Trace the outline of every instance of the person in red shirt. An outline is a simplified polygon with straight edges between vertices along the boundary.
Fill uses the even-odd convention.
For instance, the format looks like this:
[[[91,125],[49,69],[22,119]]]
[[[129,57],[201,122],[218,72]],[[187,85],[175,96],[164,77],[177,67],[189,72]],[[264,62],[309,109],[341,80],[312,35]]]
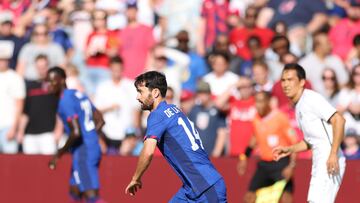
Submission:
[[[255,104],[255,100],[253,96],[254,89],[253,84],[250,78],[246,77],[241,77],[235,86],[230,88],[216,99],[216,105],[220,110],[228,112],[228,117],[230,133],[229,132],[230,137],[229,156],[236,156],[241,153],[244,153],[247,145],[254,131],[252,123],[256,113]]]
[[[86,45],[85,50],[85,57],[87,69],[88,79],[87,83],[88,85],[87,89],[90,95],[94,94],[98,84],[107,79],[110,78],[109,62],[109,58],[117,55],[118,42],[117,41],[116,32],[108,30],[106,23],[107,15],[105,11],[101,10],[95,10],[92,14],[92,20],[94,31],[88,36]]]
[[[261,43],[260,43],[263,48],[268,48],[274,35],[274,33],[271,29],[265,28],[261,28],[256,26],[256,22],[258,11],[254,6],[250,6],[246,9],[244,23],[245,27],[240,27],[233,29],[230,33],[230,42],[232,45],[236,47],[236,52],[239,57],[245,60],[250,60],[252,57],[249,47],[248,48],[247,43],[248,39],[252,36],[255,36],[259,38]]]

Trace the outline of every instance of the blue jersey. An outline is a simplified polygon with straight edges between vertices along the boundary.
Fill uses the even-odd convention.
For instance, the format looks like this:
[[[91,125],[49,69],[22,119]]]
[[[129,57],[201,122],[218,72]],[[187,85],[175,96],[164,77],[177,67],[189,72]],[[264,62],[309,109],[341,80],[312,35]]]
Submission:
[[[65,89],[59,103],[58,109],[58,113],[64,123],[65,131],[68,135],[70,133],[70,129],[67,123],[68,120],[72,120],[74,118],[78,118],[79,123],[81,132],[82,142],[89,147],[98,147],[98,136],[95,127],[95,123],[93,120],[93,113],[94,107],[87,96],[82,93],[78,91],[74,90]]]
[[[210,161],[207,154],[204,150],[198,133],[194,127],[194,124],[174,105],[162,101],[154,111],[150,113],[147,123],[147,130],[145,139],[152,138],[157,140],[157,145],[161,152],[183,182],[185,189],[191,192],[196,196],[200,195],[204,191],[216,183],[221,177]]]

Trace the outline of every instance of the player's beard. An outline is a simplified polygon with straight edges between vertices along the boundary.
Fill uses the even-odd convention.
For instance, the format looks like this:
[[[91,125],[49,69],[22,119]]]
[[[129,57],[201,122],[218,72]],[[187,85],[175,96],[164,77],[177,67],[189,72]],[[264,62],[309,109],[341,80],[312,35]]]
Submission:
[[[151,94],[147,95],[149,96],[143,101],[145,102],[141,102],[141,109],[143,110],[147,110],[151,111],[153,109],[154,101]]]

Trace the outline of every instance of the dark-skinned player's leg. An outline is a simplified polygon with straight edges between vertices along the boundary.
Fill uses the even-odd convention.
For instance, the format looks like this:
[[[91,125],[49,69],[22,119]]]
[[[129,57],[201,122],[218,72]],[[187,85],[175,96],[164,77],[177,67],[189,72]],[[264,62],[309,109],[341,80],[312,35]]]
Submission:
[[[83,194],[82,193],[78,187],[74,185],[70,185],[70,188],[69,190],[71,201],[69,202],[74,203],[80,203],[82,199]]]

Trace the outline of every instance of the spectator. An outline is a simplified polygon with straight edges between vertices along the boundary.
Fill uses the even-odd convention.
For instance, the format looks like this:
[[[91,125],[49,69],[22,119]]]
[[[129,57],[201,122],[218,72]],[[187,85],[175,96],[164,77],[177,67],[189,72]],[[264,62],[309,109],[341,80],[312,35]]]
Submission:
[[[345,85],[348,80],[348,74],[345,67],[343,63],[339,57],[331,54],[331,43],[328,37],[327,33],[322,32],[314,33],[313,51],[305,56],[304,58],[299,61],[299,64],[303,66],[308,76],[308,79],[311,83],[316,91],[324,95],[324,85],[322,82],[321,75],[323,71],[326,67],[332,68],[336,72],[337,78],[338,76],[340,86]]]
[[[174,93],[175,95],[173,88],[172,88],[168,86],[167,89],[165,100],[168,104],[174,104]]]
[[[145,64],[148,59],[150,50],[154,45],[155,43],[153,35],[153,31],[151,27],[142,24],[137,21],[137,6],[136,2],[134,3],[128,3],[126,12],[127,22],[127,26],[121,31],[119,35],[120,45],[120,55],[124,60],[124,76],[133,79],[138,75],[143,72],[145,67],[148,67],[149,64]]]
[[[255,85],[255,91],[262,91],[271,92],[273,85],[273,80],[272,82],[269,78],[269,72],[267,64],[263,62],[255,62],[252,67],[253,77]]]
[[[49,34],[49,28],[44,24],[38,24],[34,26],[32,33],[31,41],[23,46],[19,54],[16,70],[21,76],[28,80],[36,80],[40,78],[36,70],[35,65],[35,59],[38,55],[42,54],[47,56],[49,60],[49,67],[56,66],[63,66],[66,62],[64,52],[61,46],[56,43],[51,42]]]
[[[351,133],[344,137],[343,145],[344,147],[344,154],[347,160],[355,160],[360,159],[360,146],[359,135],[352,133]]]
[[[189,114],[189,119],[194,122],[195,126],[199,133],[203,145],[205,150],[209,156],[218,157],[224,154],[225,150],[225,146],[227,138],[227,133],[226,124],[225,120],[226,116],[216,108],[214,103],[211,99],[211,94],[210,85],[203,81],[199,81],[198,84],[196,96],[196,104],[191,110]]]
[[[257,36],[260,40],[260,46],[265,49],[270,46],[270,43],[272,38],[274,34],[273,31],[267,28],[261,28],[256,26],[256,22],[257,16],[259,12],[257,8],[253,6],[250,6],[246,8],[244,23],[244,27],[239,27],[232,30],[229,35],[230,35],[230,41],[233,46],[236,47],[236,52],[239,57],[245,60],[249,60],[252,59],[252,56],[248,46],[247,47],[249,37],[253,36]]]
[[[78,69],[75,65],[71,64],[67,64],[69,65],[66,65],[65,70],[67,76],[66,80],[66,84],[69,89],[75,89],[79,91],[84,93],[85,92],[85,88],[80,80],[80,74]]]
[[[23,152],[26,154],[43,154],[48,155],[56,153],[57,146],[56,143],[58,143],[63,132],[63,126],[61,120],[56,115],[58,102],[54,94],[49,93],[47,87],[46,82],[47,72],[49,68],[49,62],[46,55],[38,55],[35,60],[35,66],[39,76],[39,80],[26,80],[26,96],[24,110],[21,120],[21,127],[19,130],[19,140],[22,141]]]
[[[0,79],[1,83],[0,88],[0,99],[1,103],[0,108],[0,153],[17,153],[18,151],[17,133],[19,125],[20,117],[23,110],[24,101],[25,95],[25,85],[23,79],[13,70],[9,68],[9,60],[11,59],[13,48],[7,43],[0,43]]]
[[[122,59],[118,57],[113,57],[110,62],[111,79],[106,80],[101,83],[100,84],[95,94],[95,104],[101,113],[103,113],[105,124],[102,130],[104,132],[108,148],[108,154],[119,154],[122,140],[125,138],[125,130],[130,127],[137,125],[137,120],[139,120],[139,112],[137,104],[133,102],[136,98],[136,90],[133,85],[133,80],[126,78],[123,74],[124,68]]]
[[[12,70],[16,68],[17,60],[20,50],[25,43],[25,39],[20,37],[17,37],[13,32],[13,20],[12,15],[7,12],[1,12],[0,10],[0,42],[5,42],[10,43],[13,49],[13,53],[11,58],[9,62],[9,66]]]
[[[109,57],[116,56],[117,49],[118,45],[116,35],[113,31],[108,30],[106,23],[107,15],[105,11],[101,10],[95,10],[92,14],[92,19],[94,31],[88,36],[87,41],[85,52],[86,59],[87,73],[88,76],[86,84],[88,85],[87,90],[92,97],[98,85],[102,82],[110,78],[109,61]]]
[[[356,0],[349,0],[350,4],[345,1],[346,6],[345,11],[346,9],[347,17],[339,21],[336,25],[332,27],[329,33],[329,38],[333,45],[333,54],[334,54],[342,58],[341,59],[345,60],[352,46],[352,41],[356,35],[360,33],[360,3]]]
[[[272,14],[270,18],[269,27],[272,27],[276,22],[281,21],[285,23],[289,29],[288,32],[288,36],[291,43],[297,46],[297,51],[293,50],[297,56],[301,56],[306,50],[306,38],[308,33],[311,34],[319,30],[327,21],[326,9],[324,1],[300,0],[270,0],[267,9],[271,9]]]
[[[107,26],[109,30],[119,30],[125,27],[126,25],[126,20],[125,13],[124,15],[126,5],[126,1],[110,0],[97,0],[95,4],[95,8],[100,10],[104,10],[107,14]]]
[[[163,0],[160,4],[157,9],[159,16],[164,23],[163,27],[162,40],[165,40],[173,37],[177,35],[180,31],[185,30],[188,34],[188,44],[191,49],[194,49],[197,42],[200,40],[198,34],[198,28],[200,21],[200,13],[203,0],[193,0],[189,1],[175,0]]]
[[[60,23],[60,18],[62,13],[60,9],[54,8],[47,8],[48,12],[47,19],[47,25],[49,29],[49,33],[51,37],[53,42],[57,43],[62,47],[68,58],[71,58],[73,54],[73,45],[70,39],[69,35],[64,28]]]
[[[216,97],[224,93],[228,88],[232,86],[237,82],[239,77],[235,74],[233,72],[229,71],[229,64],[230,60],[229,56],[225,53],[219,52],[215,52],[217,53],[212,53],[209,58],[209,62],[211,65],[212,71],[204,76],[203,79],[204,81],[209,83],[211,88],[212,94],[212,95]]]
[[[347,70],[349,70],[350,73],[352,68],[352,67],[360,63],[360,33],[356,35],[353,40],[353,47],[350,51],[347,58],[346,62]]]
[[[181,51],[182,52],[187,54],[190,60],[190,62],[188,66],[184,71],[182,75],[179,75],[179,77],[183,78],[182,87],[182,89],[188,90],[194,92],[196,91],[196,87],[197,81],[201,79],[208,71],[208,69],[205,61],[201,55],[200,57],[197,53],[192,51],[189,46],[189,41],[190,41],[188,32],[184,30],[181,30],[176,36],[178,43],[177,49]]]
[[[181,77],[184,73],[188,72],[188,67],[190,62],[190,58],[187,54],[175,49],[167,48],[160,45],[156,45],[153,50],[151,57],[151,64],[149,68],[151,70],[155,70],[164,73],[167,79],[167,83],[174,91],[174,104],[179,104],[181,91],[181,86],[183,81]]]
[[[225,112],[229,112],[228,117],[230,134],[229,153],[230,156],[237,156],[241,153],[244,153],[247,145],[254,131],[252,124],[254,118],[256,113],[255,104],[255,100],[253,96],[254,91],[252,82],[250,78],[246,77],[240,77],[236,84],[230,87],[226,92],[219,96],[216,100],[216,106],[221,110]],[[238,94],[234,96],[234,87]]]
[[[200,24],[198,28],[199,36],[196,47],[199,55],[205,56],[206,52],[211,48],[215,41],[217,35],[222,34],[227,34],[228,30],[226,23],[226,20],[229,14],[228,1],[205,0],[202,4],[201,13],[201,17]]]
[[[279,35],[272,37],[271,46],[271,48],[267,50],[265,54],[266,62],[268,64],[270,72],[270,76],[271,80],[276,81],[280,79],[281,73],[284,65],[282,61],[281,62],[281,58],[290,53],[290,43],[289,39],[285,36]]]
[[[339,99],[340,97],[338,108],[339,112],[343,112],[346,119],[345,130],[353,128],[354,129],[355,129],[357,134],[360,134],[360,64],[359,64],[355,66],[354,67],[350,76],[350,80],[348,84],[345,88],[341,90],[339,94]]]
[[[338,104],[340,97],[339,99],[340,85],[339,87],[337,76],[334,70],[330,68],[325,68],[322,73],[322,79],[324,87],[324,93],[323,95],[328,101],[332,106],[336,108]]]
[[[249,37],[246,43],[246,45],[248,48],[251,58],[247,60],[242,59],[239,57],[235,59],[235,61],[238,60],[239,62],[236,67],[234,65],[233,59],[231,62],[230,67],[234,73],[236,73],[239,75],[243,76],[252,77],[253,72],[252,71],[252,67],[254,62],[257,61],[263,61],[264,59],[264,48],[262,47],[260,38],[258,36],[254,35]]]
[[[139,156],[142,148],[143,146],[142,137],[138,135],[135,128],[130,127],[126,129],[125,133],[125,137],[123,141],[122,142],[120,149],[120,155],[125,156]]]
[[[180,97],[180,108],[182,112],[186,115],[190,115],[189,114],[191,110],[195,104],[195,98],[194,93],[187,90],[182,90]]]

